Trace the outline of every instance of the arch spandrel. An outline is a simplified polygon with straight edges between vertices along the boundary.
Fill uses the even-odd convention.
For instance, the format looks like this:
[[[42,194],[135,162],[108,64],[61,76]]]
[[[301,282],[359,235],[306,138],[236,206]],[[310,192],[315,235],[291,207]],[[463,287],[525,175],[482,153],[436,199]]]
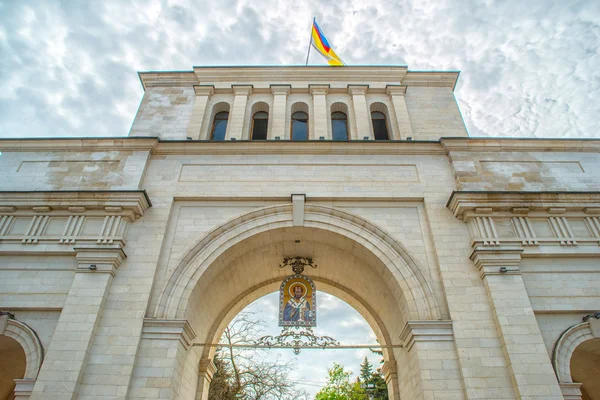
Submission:
[[[353,241],[357,247],[364,249],[386,267],[394,277],[406,299],[411,314],[410,319],[439,319],[442,313],[424,273],[407,249],[383,230],[371,223],[355,215],[328,207],[307,204],[305,208],[305,220],[304,227],[318,229],[338,234]],[[160,318],[182,318],[186,315],[187,304],[193,290],[209,267],[231,248],[254,235],[273,230],[292,227],[292,207],[288,204],[263,208],[233,219],[211,231],[190,250],[173,272],[162,293],[154,316]]]

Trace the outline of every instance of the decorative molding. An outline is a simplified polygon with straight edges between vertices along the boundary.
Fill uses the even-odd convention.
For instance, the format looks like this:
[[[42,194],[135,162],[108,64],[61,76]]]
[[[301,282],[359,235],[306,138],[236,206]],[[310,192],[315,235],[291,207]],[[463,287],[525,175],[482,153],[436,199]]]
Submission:
[[[387,85],[386,88],[386,92],[390,97],[397,96],[403,96],[406,94],[407,86],[403,85]]]
[[[564,400],[582,400],[582,395],[581,391],[582,383],[559,383]]]
[[[12,314],[8,312],[3,312],[0,316],[0,334],[11,338],[17,341],[23,349],[26,359],[26,367],[23,381],[35,381],[40,370],[44,357],[44,353],[42,345],[37,335],[33,329],[23,322],[16,320]]]
[[[242,85],[232,84],[231,87],[234,95],[237,96],[247,96],[251,94],[253,90],[253,86],[251,85]]]
[[[491,208],[494,215],[512,216],[513,213],[521,213],[526,210],[530,212],[535,211],[550,214],[549,209],[564,208],[565,212],[585,214],[585,209],[594,208],[600,203],[600,192],[512,192],[508,191],[502,192],[476,191],[453,191],[446,205],[457,219],[467,220],[478,215],[477,210],[481,208]]]
[[[521,273],[519,267],[523,250],[522,248],[516,247],[498,247],[494,248],[477,246],[470,257],[480,272],[482,278],[488,275],[520,275]]]
[[[215,90],[214,86],[212,85],[195,85],[193,86],[196,97],[197,96],[206,96],[208,97],[213,95]]]
[[[560,384],[567,383],[573,383],[570,371],[571,359],[573,353],[578,346],[582,343],[589,340],[600,338],[600,312],[589,316],[584,317],[584,322],[572,326],[566,329],[560,336],[556,342],[553,350],[552,359],[552,363],[556,373],[558,380]]]
[[[43,243],[60,245],[87,244],[116,244],[125,245],[124,239],[129,223],[140,217],[151,205],[145,191],[41,191],[37,192],[0,192],[0,203],[5,208],[12,209],[10,215],[0,212],[0,246],[12,244],[34,245]],[[27,224],[24,231],[18,229],[13,233],[13,229],[18,220],[22,227]],[[84,235],[84,226],[88,227]],[[94,225],[97,229],[94,233]]]
[[[200,375],[205,375],[205,378],[209,381],[207,382],[211,382],[213,377],[217,370],[216,366],[215,365],[212,360],[208,359],[201,359],[199,363],[199,371]]]
[[[348,93],[353,96],[356,95],[366,95],[367,92],[369,88],[369,85],[347,85]]]
[[[597,153],[600,152],[600,139],[542,139],[528,138],[518,139],[512,138],[468,137],[446,137],[439,140],[450,155],[453,152],[491,152],[495,153],[500,152],[585,152]]]
[[[398,375],[397,366],[397,362],[393,360],[386,360],[381,368],[381,372],[384,377],[386,384],[390,385],[391,381],[397,379],[397,373]]]
[[[291,90],[291,85],[286,85],[272,84],[270,85],[271,93],[274,95],[289,95],[289,94]]]
[[[118,268],[126,257],[125,253],[120,244],[106,246],[104,245],[92,245],[75,247],[77,261],[78,263],[77,272],[82,273],[109,273],[114,276],[117,268]]]
[[[416,342],[428,342],[449,341],[453,341],[453,334],[452,321],[448,320],[438,320],[436,321],[408,321],[400,334],[400,339],[407,351],[410,351]]]
[[[144,318],[144,322],[142,332],[142,339],[159,340],[177,340],[184,346],[186,350],[190,348],[194,339],[196,338],[196,334],[186,320],[156,319],[150,318]]]
[[[14,395],[14,400],[24,400],[29,399],[34,387],[35,383],[36,383],[36,379],[14,379],[15,384],[15,388],[13,393]]]
[[[35,138],[25,139],[21,138],[17,139],[12,138],[0,139],[0,151],[5,152],[35,152],[40,151],[45,152],[50,151],[54,152],[67,151],[71,152],[132,151],[146,151],[150,152],[160,141],[155,137],[132,137],[108,138]]]

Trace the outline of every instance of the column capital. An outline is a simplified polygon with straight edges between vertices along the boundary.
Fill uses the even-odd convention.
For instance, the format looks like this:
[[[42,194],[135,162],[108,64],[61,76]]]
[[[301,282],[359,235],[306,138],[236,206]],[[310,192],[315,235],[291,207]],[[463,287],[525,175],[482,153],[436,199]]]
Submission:
[[[208,380],[209,382],[211,381],[213,376],[216,372],[216,367],[211,359],[202,359],[199,363],[199,370],[200,374],[205,374],[205,376]]]
[[[328,84],[309,84],[310,93],[313,95],[323,95],[327,94],[330,87],[330,85]]]
[[[403,343],[407,351],[410,351],[416,342],[445,341],[453,341],[453,334],[452,321],[448,320],[423,320],[421,321],[408,321],[400,334],[400,339]]]
[[[214,93],[214,86],[212,85],[195,85],[193,86],[195,93],[196,96],[212,96]]]
[[[395,96],[404,96],[406,92],[407,86],[401,85],[387,85],[386,88],[386,92],[390,97]]]
[[[349,95],[366,95],[367,92],[369,88],[369,85],[348,85],[347,87]]]
[[[232,84],[234,85],[231,85],[233,92],[235,96],[242,95],[248,96],[248,95],[252,94],[253,85],[238,85]]]
[[[78,263],[77,272],[86,273],[108,273],[114,276],[117,268],[121,265],[122,261],[127,257],[121,245],[107,245],[100,244],[96,245],[77,246],[73,249],[76,251],[76,258]]]
[[[272,94],[277,95],[287,95],[290,93],[291,89],[291,85],[283,84],[271,84],[270,87]]]
[[[504,246],[492,248],[488,247],[476,246],[470,257],[479,270],[482,278],[488,275],[521,275],[519,267],[523,250],[522,248],[513,246]]]
[[[187,320],[156,319],[152,318],[144,318],[144,321],[142,331],[142,338],[156,340],[179,340],[186,350],[190,348],[194,339],[196,338],[196,334],[189,324]]]
[[[395,361],[385,361],[382,367],[381,368],[381,372],[383,375],[386,382],[387,383],[393,379],[397,377],[397,362]]]

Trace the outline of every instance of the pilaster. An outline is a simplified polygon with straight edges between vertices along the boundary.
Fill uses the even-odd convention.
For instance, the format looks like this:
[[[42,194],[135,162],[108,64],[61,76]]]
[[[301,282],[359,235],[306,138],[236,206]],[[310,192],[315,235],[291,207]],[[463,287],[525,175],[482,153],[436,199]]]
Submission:
[[[30,398],[34,400],[56,400],[77,399],[83,376],[90,356],[90,349],[99,323],[101,319],[106,296],[116,270],[126,256],[120,245],[91,245],[76,248],[78,265],[71,287],[42,366]]]
[[[387,93],[390,97],[392,101],[401,137],[394,139],[399,139],[411,137],[415,139],[413,132],[408,110],[405,99],[405,95],[407,87],[399,85],[388,85],[386,88]]]
[[[209,99],[214,93],[214,85],[195,85],[194,89],[196,97],[195,98],[189,125],[187,131],[187,136],[195,140],[200,139],[200,135],[201,127],[203,122],[207,104]]]
[[[199,365],[199,375],[198,388],[197,393],[196,400],[208,400],[209,389],[210,383],[213,377],[216,372],[216,367],[212,361],[208,359],[201,359]]]
[[[481,246],[477,246],[470,257],[481,273],[493,310],[495,323],[502,343],[504,356],[509,369],[509,373],[517,399],[554,399],[558,400],[563,398],[556,376],[553,369],[519,269],[523,248],[505,246],[492,248]]]
[[[184,365],[196,334],[186,320],[174,320],[145,318],[142,330],[142,338],[138,354],[128,399],[178,399]]]
[[[381,373],[383,374],[385,380],[388,387],[388,392],[389,400],[400,400],[399,386],[398,377],[397,365],[396,361],[385,361],[381,369]]]
[[[368,89],[368,85],[348,85],[348,92],[352,97],[357,130],[355,139],[361,140],[365,137],[373,139],[372,129],[370,115],[366,100],[366,94]]]
[[[426,320],[424,321],[408,321],[400,334],[400,339],[403,344],[408,356],[408,368],[403,368],[400,380],[402,384],[402,398],[421,398],[428,399],[441,398],[464,399],[465,393],[458,363],[458,356],[455,348],[452,321],[444,320]]]
[[[234,96],[234,100],[232,110],[229,116],[229,120],[227,125],[226,140],[240,140],[242,137],[242,133],[248,97],[252,92],[252,85],[232,85],[232,89]]]
[[[287,97],[291,89],[291,85],[271,85],[271,91],[273,95],[273,108],[269,117],[271,118],[270,130],[268,133],[268,139],[272,140],[276,137],[283,139],[288,138],[289,132],[285,125],[286,119]]]
[[[327,124],[327,114],[326,95],[329,89],[329,85],[309,85],[310,91],[313,97],[313,101],[314,133],[308,138],[317,140],[322,137],[326,140],[330,139]]]

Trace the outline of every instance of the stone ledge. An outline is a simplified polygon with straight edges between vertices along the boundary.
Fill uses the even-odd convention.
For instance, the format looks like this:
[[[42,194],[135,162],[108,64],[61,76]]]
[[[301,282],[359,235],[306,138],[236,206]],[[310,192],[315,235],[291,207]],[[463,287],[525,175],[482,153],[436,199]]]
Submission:
[[[196,339],[196,334],[186,320],[156,319],[150,318],[145,318],[142,330],[142,339],[159,340],[179,340],[186,349],[189,349],[192,345],[193,339]]]
[[[453,334],[452,321],[448,320],[439,320],[431,321],[408,321],[400,334],[400,339],[407,351],[410,351],[416,342],[428,342],[453,341]]]
[[[457,218],[463,220],[478,216],[488,216],[492,214],[501,213],[518,216],[525,212],[542,211],[550,215],[552,210],[559,208],[567,212],[577,212],[583,215],[596,211],[600,202],[600,192],[587,192],[565,191],[555,192],[497,191],[453,191],[446,205]]]
[[[131,221],[141,217],[147,209],[153,206],[145,190],[105,191],[74,190],[72,191],[0,191],[0,206],[3,211],[11,213],[21,211],[37,213],[62,211],[69,213],[80,213],[93,210],[100,210],[102,214],[118,215],[127,218]]]

